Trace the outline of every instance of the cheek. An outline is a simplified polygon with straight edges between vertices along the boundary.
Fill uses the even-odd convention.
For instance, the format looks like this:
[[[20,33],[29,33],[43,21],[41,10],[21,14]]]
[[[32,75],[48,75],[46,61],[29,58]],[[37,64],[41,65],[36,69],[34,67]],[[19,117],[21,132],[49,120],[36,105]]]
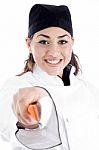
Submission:
[[[45,55],[44,50],[42,50],[39,46],[35,46],[32,48],[32,52],[34,60],[37,61],[39,60],[40,62],[40,60],[44,55],[44,53]]]
[[[72,55],[72,51],[71,47],[64,50],[64,56],[66,60],[70,60]]]

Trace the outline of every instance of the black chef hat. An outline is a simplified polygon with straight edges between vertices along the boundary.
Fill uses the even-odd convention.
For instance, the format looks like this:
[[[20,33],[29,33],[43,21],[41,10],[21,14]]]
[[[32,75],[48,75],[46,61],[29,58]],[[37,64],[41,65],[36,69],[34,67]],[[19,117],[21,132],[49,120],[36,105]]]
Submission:
[[[29,15],[29,22],[28,37],[30,37],[35,33],[43,29],[50,27],[59,27],[65,30],[71,34],[72,37],[73,35],[73,31],[72,24],[71,15],[69,10],[67,6],[63,5],[57,6],[53,5],[39,4],[35,4],[31,9]]]

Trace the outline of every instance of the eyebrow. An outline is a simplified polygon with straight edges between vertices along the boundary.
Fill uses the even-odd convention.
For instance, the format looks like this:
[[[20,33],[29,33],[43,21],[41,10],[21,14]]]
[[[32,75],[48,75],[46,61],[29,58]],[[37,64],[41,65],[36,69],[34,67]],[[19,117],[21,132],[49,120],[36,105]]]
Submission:
[[[49,39],[50,37],[50,36],[43,34],[41,34],[36,37],[42,36]],[[70,37],[66,34],[56,37],[59,39],[60,38],[62,38],[66,36]]]

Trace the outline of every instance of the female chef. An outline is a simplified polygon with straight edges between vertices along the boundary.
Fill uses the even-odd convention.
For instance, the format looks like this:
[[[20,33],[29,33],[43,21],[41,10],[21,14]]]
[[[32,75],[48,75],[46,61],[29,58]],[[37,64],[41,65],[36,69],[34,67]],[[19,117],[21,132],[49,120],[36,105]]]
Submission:
[[[29,21],[28,36],[26,39],[26,43],[29,49],[29,57],[26,61],[25,67],[23,72],[19,75],[7,81],[2,88],[0,92],[0,119],[0,134],[2,138],[10,142],[14,150],[23,150],[27,149],[38,150],[43,150],[47,149],[58,150],[99,150],[99,100],[98,93],[93,86],[77,77],[80,69],[78,64],[77,57],[73,52],[72,48],[74,43],[72,23],[70,12],[67,6],[63,5],[59,6],[51,5],[39,4],[35,4],[31,9],[29,15]],[[35,121],[31,115],[28,110],[29,106],[33,104],[37,105],[36,106],[40,119]]]

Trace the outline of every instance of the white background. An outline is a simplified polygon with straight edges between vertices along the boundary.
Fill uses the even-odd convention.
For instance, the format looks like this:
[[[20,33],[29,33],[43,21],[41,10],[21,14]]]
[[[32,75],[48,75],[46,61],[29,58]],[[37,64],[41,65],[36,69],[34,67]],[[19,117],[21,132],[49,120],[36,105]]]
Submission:
[[[71,11],[73,24],[74,34],[75,41],[73,49],[74,51],[79,57],[82,68],[83,75],[84,79],[90,82],[96,86],[99,90],[99,79],[98,81],[99,73],[99,66],[98,68],[99,62],[99,1],[97,0],[82,0],[84,1],[78,0],[52,0],[48,3],[47,0],[2,0],[4,1],[0,1],[0,88],[4,82],[9,78],[21,72],[23,68],[24,64],[24,61],[27,59],[28,55],[28,50],[25,43],[25,37],[27,36],[28,28],[28,14],[31,7],[33,5],[36,3],[42,3],[55,4],[59,5],[63,4],[68,5]],[[0,148],[3,147],[2,149],[4,150],[8,150],[8,145],[0,143]]]

